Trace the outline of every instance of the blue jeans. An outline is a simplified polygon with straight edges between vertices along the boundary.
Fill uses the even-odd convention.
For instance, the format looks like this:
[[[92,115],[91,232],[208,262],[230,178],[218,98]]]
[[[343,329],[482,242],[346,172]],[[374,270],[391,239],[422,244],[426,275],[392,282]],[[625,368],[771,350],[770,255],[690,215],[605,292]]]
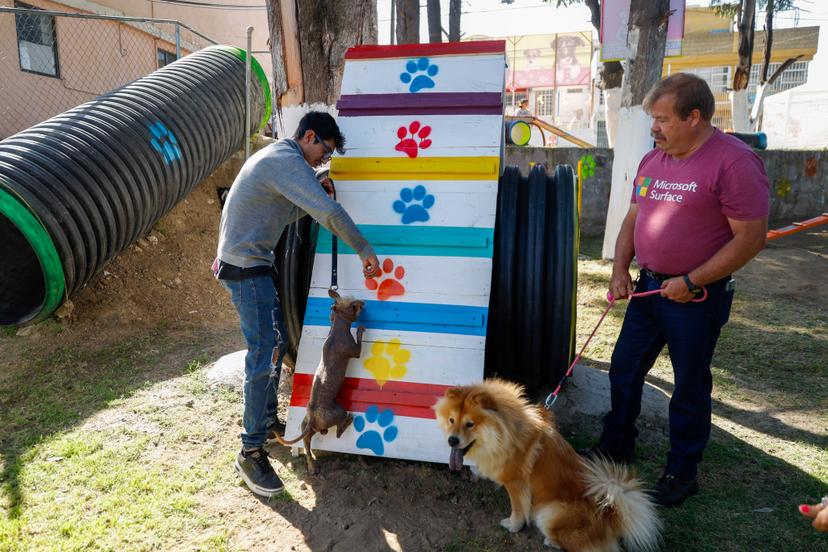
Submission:
[[[710,365],[721,327],[728,321],[734,291],[726,287],[729,277],[707,285],[708,299],[699,303],[678,303],[657,295],[632,299],[627,309],[621,332],[613,353],[609,375],[611,387],[611,411],[605,416],[601,445],[613,454],[632,454],[638,431],[634,423],[639,415],[645,377],[666,343],[673,368],[675,385],[669,407],[670,449],[665,472],[685,480],[694,479],[711,431],[711,402],[712,380]],[[636,293],[661,288],[661,282],[642,273],[636,287]]]
[[[277,393],[283,357],[286,349],[284,327],[280,304],[273,280],[270,276],[262,275],[238,280],[219,280],[222,286],[229,291],[233,303],[239,315],[241,329],[247,344],[247,353],[245,359],[245,374],[243,390],[244,403],[242,443],[245,450],[263,446],[267,436],[267,427],[276,421],[277,405]],[[277,363],[272,363],[273,351],[278,348]]]

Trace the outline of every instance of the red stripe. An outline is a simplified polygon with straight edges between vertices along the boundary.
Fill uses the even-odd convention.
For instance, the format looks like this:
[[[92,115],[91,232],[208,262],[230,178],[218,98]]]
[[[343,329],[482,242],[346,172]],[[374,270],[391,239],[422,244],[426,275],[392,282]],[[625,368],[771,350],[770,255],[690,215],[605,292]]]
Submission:
[[[364,412],[372,405],[393,409],[395,415],[431,419],[435,418],[434,412],[431,408],[450,386],[446,385],[426,384],[395,381],[386,382],[381,388],[374,379],[346,378],[337,396],[337,402],[349,412]],[[294,376],[290,406],[306,407],[310,396],[314,374],[296,374]]]
[[[444,55],[505,53],[505,40],[494,40],[492,41],[474,41],[426,44],[382,45],[364,45],[353,47],[347,50],[345,59],[373,59],[403,57],[414,57]]]

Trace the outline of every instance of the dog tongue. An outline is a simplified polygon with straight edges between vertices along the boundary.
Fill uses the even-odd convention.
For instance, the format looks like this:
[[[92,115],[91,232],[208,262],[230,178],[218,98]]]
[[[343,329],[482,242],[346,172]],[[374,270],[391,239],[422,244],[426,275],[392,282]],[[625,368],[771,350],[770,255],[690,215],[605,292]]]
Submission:
[[[452,448],[450,453],[449,464],[449,469],[452,471],[460,471],[463,465],[463,460],[464,452],[462,449]]]

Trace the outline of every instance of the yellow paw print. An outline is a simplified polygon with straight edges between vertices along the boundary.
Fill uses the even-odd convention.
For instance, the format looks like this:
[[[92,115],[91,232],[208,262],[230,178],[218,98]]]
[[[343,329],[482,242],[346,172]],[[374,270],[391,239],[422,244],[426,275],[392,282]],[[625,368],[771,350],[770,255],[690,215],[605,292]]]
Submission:
[[[380,388],[388,381],[394,379],[400,379],[407,373],[406,364],[410,359],[411,355],[410,351],[401,347],[401,342],[396,338],[386,342],[375,342],[371,349],[372,356],[365,360],[364,365],[367,370],[372,373]]]

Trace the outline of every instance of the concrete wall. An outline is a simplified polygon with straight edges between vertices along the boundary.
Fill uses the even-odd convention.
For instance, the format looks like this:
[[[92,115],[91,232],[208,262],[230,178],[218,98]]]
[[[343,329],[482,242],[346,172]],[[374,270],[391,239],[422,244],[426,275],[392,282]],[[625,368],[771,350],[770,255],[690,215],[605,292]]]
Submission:
[[[770,150],[757,152],[764,161],[771,185],[771,221],[782,220],[804,220],[828,211],[828,150]],[[524,148],[509,146],[506,150],[506,165],[517,165],[525,175],[532,164],[539,163],[551,168],[558,164],[569,164],[576,168],[579,160],[583,160],[587,166],[584,174],[581,217],[582,233],[588,236],[602,235],[609,198],[612,170],[613,150],[603,148],[582,149],[578,148]]]

